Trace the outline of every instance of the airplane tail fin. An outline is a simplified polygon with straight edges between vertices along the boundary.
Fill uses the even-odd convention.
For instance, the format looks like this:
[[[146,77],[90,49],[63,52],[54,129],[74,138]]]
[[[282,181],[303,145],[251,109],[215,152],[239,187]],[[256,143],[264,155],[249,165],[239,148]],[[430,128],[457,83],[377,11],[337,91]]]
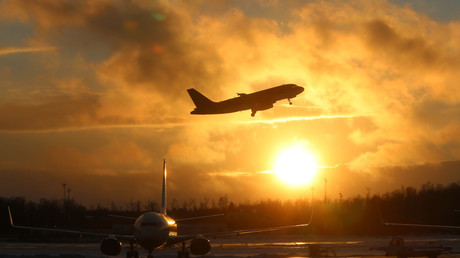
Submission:
[[[191,98],[197,108],[204,107],[208,106],[214,103],[214,102],[209,99],[199,92],[193,88],[189,89],[187,91]]]
[[[162,193],[162,200],[161,213],[166,215],[167,211],[166,213],[166,178],[167,174],[166,169],[166,161],[164,158],[163,165],[163,176]]]

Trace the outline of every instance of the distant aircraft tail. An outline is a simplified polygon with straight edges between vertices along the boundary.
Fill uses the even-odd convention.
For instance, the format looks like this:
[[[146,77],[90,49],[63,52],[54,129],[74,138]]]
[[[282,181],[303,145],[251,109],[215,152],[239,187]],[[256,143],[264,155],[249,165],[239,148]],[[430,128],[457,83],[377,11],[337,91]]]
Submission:
[[[204,107],[208,107],[213,104],[215,103],[209,99],[199,92],[193,88],[187,90],[192,100],[197,108]]]
[[[167,177],[166,168],[166,161],[164,158],[163,167],[163,177],[162,194],[162,200],[161,213],[165,215],[166,215],[167,211],[166,210],[166,175]]]

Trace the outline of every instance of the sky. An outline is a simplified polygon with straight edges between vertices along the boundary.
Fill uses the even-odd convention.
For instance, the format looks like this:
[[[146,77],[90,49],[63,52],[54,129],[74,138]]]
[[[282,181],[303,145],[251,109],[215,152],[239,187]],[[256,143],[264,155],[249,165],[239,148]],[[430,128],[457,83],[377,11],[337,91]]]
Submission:
[[[384,193],[405,186],[418,187],[425,183],[446,184],[460,181],[460,94],[458,78],[460,71],[460,2],[453,0],[423,1],[372,0],[352,1],[303,1],[297,0],[223,1],[49,1],[1,0],[0,5],[0,197],[22,196],[34,200],[63,197],[63,182],[70,188],[72,198],[85,205],[124,203],[135,200],[160,200],[162,159],[167,159],[169,199],[183,200],[226,197],[236,202],[276,199],[284,200],[309,197],[312,189],[316,198],[323,198],[325,188],[329,199]],[[292,100],[293,106],[285,100],[277,102],[273,108],[250,116],[250,111],[221,115],[196,116],[189,113],[195,108],[186,90],[193,87],[215,101],[279,85],[292,82],[305,88],[303,93]],[[282,150],[300,144],[314,155],[320,167],[310,184],[294,187],[279,180],[273,172],[277,157]]]

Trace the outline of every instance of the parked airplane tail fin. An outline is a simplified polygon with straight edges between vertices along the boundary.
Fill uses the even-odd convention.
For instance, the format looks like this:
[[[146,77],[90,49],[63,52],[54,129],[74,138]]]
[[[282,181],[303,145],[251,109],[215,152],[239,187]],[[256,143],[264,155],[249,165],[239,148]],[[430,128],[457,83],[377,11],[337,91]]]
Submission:
[[[161,213],[166,215],[166,175],[167,177],[166,168],[166,161],[164,158],[163,167],[163,176],[162,193],[162,200]]]
[[[192,100],[197,108],[208,106],[214,103],[214,102],[209,99],[199,92],[193,88],[187,90]]]

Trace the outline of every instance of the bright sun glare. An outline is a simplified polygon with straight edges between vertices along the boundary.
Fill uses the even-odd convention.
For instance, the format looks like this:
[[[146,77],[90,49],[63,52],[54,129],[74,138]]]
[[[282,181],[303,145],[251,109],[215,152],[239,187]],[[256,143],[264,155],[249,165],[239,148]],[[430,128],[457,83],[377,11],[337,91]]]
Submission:
[[[275,165],[275,172],[280,179],[284,182],[292,186],[298,186],[311,183],[318,169],[318,165],[315,156],[307,149],[303,146],[298,144],[287,148],[280,152],[277,158]]]

